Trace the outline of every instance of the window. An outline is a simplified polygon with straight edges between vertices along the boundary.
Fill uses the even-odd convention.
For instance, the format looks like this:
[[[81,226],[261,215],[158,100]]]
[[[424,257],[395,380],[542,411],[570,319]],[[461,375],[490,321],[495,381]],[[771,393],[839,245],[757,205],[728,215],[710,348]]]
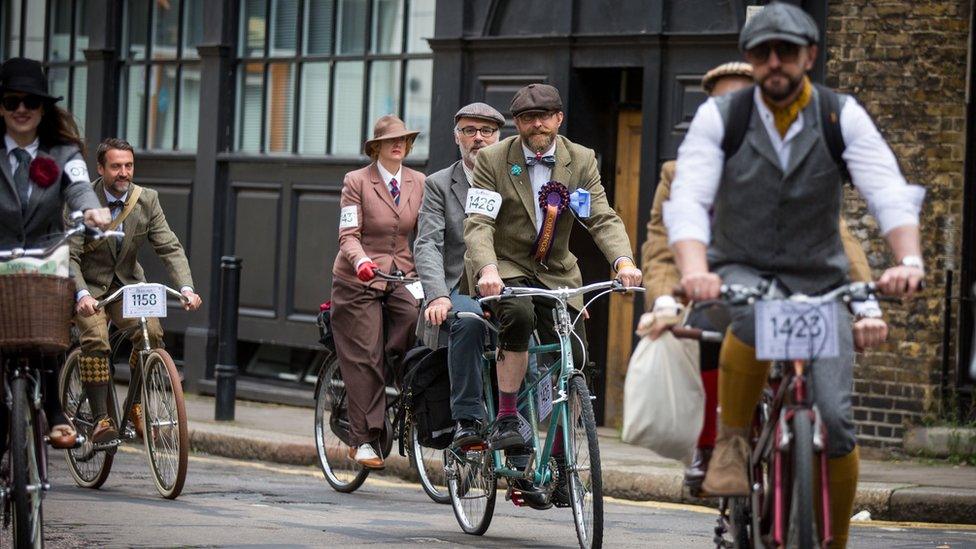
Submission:
[[[45,51],[45,56],[50,94],[65,98],[60,105],[70,111],[75,117],[83,135],[87,102],[87,70],[84,51],[88,46],[88,0],[50,0],[48,4],[50,8],[48,15]]]
[[[432,54],[425,39],[432,36],[436,0],[246,0],[242,1],[238,43],[236,134],[235,148],[241,152],[323,155],[358,155],[375,119],[387,113],[399,114],[409,128],[422,130],[414,146],[413,155],[424,158],[428,154],[432,74]]]
[[[203,0],[126,0],[124,5],[122,50],[120,54],[124,63],[120,81],[119,133],[138,149],[196,151],[199,115],[200,67],[196,47],[203,35]]]
[[[4,59],[21,56],[43,61],[45,50],[45,24],[46,2],[35,0],[0,0],[0,38],[4,41],[0,45],[0,56]]]

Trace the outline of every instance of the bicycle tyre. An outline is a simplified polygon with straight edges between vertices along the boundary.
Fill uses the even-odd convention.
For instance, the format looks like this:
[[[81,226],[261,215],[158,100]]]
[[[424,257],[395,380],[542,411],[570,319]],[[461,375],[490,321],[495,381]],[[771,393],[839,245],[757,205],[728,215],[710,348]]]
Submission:
[[[35,432],[37,427],[35,412],[27,393],[29,386],[25,377],[15,377],[11,382],[11,392],[13,399],[10,416],[11,422],[10,440],[12,489],[13,535],[15,547],[43,547],[43,534],[42,503],[43,491],[38,460],[39,454]]]
[[[805,410],[797,410],[792,419],[792,445],[793,461],[791,499],[789,518],[790,522],[786,531],[788,536],[786,546],[802,549],[812,549],[819,546],[817,539],[817,527],[814,516],[813,479],[813,467],[812,422]]]
[[[602,547],[603,523],[603,508],[602,475],[598,437],[590,395],[584,380],[581,376],[573,376],[569,381],[569,426],[564,426],[569,432],[564,434],[572,443],[573,452],[572,461],[567,468],[571,503],[579,546],[583,549],[595,549]],[[588,500],[592,505],[586,506]]]
[[[316,389],[315,402],[315,416],[314,435],[319,464],[328,483],[335,490],[342,493],[351,493],[358,489],[365,481],[371,471],[347,457],[350,447],[333,431],[331,423],[333,412],[337,413],[340,417],[335,421],[348,423],[348,419],[344,418],[346,407],[346,392],[342,380],[337,354],[331,353],[323,361]]]
[[[180,495],[186,478],[189,445],[185,404],[179,373],[170,355],[164,349],[153,349],[146,358],[142,375],[142,413],[144,441],[147,459],[157,491],[166,499],[175,499]]]
[[[467,534],[481,536],[487,531],[491,523],[497,495],[497,478],[494,473],[493,453],[486,446],[480,450],[472,450],[465,452],[463,458],[459,453],[460,449],[447,449],[445,457],[447,461],[448,491],[455,517],[463,532]]]
[[[95,426],[95,421],[87,395],[83,395],[83,386],[80,378],[79,365],[80,349],[75,349],[68,356],[62,369],[59,382],[59,392],[64,413],[72,422],[79,434],[85,436],[86,442],[76,449],[68,449],[64,451],[70,474],[78,486],[91,489],[99,489],[104,483],[110,474],[114,458],[114,451],[94,451],[91,434]],[[114,384],[110,384],[109,389],[114,393]]]
[[[446,451],[423,447],[420,443],[416,430],[411,423],[409,428],[410,434],[410,445],[408,453],[411,464],[418,474],[421,485],[424,491],[435,503],[446,504],[451,502],[450,492],[445,482],[436,482],[444,480],[444,469],[446,458]]]

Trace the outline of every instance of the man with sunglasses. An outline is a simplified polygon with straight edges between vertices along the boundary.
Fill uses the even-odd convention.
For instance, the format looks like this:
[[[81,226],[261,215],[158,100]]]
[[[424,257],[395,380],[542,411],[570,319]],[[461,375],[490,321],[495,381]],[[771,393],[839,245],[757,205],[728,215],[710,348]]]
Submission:
[[[819,294],[847,282],[848,265],[838,227],[844,170],[868,203],[898,264],[886,270],[877,283],[886,294],[912,296],[924,276],[917,219],[925,190],[906,183],[892,153],[863,108],[852,98],[812,84],[807,76],[817,56],[819,35],[815,21],[799,7],[774,1],[746,22],[738,42],[753,70],[754,86],[704,103],[697,113],[679,150],[671,198],[664,206],[664,219],[686,294],[696,301],[717,298],[721,283],[753,286],[772,280],[787,293]],[[720,419],[718,438],[702,489],[718,497],[747,495],[748,430],[771,365],[755,358],[755,314],[752,306],[730,307],[731,324],[720,351],[719,403]],[[834,547],[845,547],[858,474],[858,455],[851,405],[854,352],[850,314],[841,314],[837,320],[838,358],[819,358],[811,372],[815,404],[827,429],[828,479]],[[838,161],[829,142],[833,130],[839,129],[843,150]],[[751,110],[742,126],[736,117],[742,108]],[[730,139],[743,130],[740,144]]]
[[[418,334],[433,348],[437,346],[438,328],[446,319],[450,310],[481,313],[481,307],[475,300],[459,291],[464,265],[465,244],[463,238],[463,226],[466,196],[471,184],[476,159],[480,150],[497,142],[500,128],[505,122],[504,116],[488,104],[477,102],[462,107],[455,115],[454,137],[462,159],[426,178],[423,201],[419,212],[418,233],[414,248],[416,267],[423,286],[426,303],[423,322],[418,323]],[[456,424],[453,445],[467,446],[481,441],[480,423],[484,421],[482,401],[481,353],[484,348],[484,328],[479,321],[471,319],[456,319],[450,322],[448,342],[448,365],[451,384],[451,412]]]

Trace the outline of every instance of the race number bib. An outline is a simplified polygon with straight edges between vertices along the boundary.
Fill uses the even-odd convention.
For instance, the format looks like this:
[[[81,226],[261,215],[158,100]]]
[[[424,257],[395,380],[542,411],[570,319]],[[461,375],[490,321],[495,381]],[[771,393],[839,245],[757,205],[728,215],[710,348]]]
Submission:
[[[548,417],[552,410],[553,405],[552,400],[552,378],[548,371],[543,375],[544,379],[537,386],[537,407],[540,421],[544,420]]]
[[[358,218],[358,211],[356,206],[346,206],[341,208],[340,215],[339,229],[354,228],[359,226]]]
[[[837,325],[838,311],[837,303],[828,303],[816,305],[785,300],[758,301],[755,307],[756,317],[756,357],[760,360],[808,360],[824,358],[836,358],[839,354],[838,331]]]
[[[166,291],[161,284],[148,284],[144,285],[126,287],[123,292],[123,317],[127,318],[154,317],[159,318],[167,316]]]
[[[72,182],[77,182],[81,181],[86,182],[90,181],[86,163],[81,159],[75,159],[67,162],[64,167],[64,172]]]
[[[421,281],[417,281],[412,283],[405,286],[405,287],[411,294],[415,299],[420,300],[424,299],[424,293]]]
[[[465,213],[470,214],[475,213],[485,215],[493,219],[497,218],[502,199],[499,193],[484,189],[474,188],[469,188],[466,198]]]
[[[518,429],[523,438],[526,443],[531,443],[533,439],[532,433],[532,429],[531,425],[527,419],[520,413],[518,413],[519,425]]]

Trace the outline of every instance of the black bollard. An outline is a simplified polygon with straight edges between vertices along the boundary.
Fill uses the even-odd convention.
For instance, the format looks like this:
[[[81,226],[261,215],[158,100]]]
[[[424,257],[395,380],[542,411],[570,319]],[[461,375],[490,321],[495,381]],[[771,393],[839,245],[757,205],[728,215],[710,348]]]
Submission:
[[[241,259],[231,256],[222,256],[221,264],[220,314],[217,363],[214,368],[216,385],[215,421],[233,421],[235,416],[236,380],[238,372],[237,357],[238,311],[241,265]]]

